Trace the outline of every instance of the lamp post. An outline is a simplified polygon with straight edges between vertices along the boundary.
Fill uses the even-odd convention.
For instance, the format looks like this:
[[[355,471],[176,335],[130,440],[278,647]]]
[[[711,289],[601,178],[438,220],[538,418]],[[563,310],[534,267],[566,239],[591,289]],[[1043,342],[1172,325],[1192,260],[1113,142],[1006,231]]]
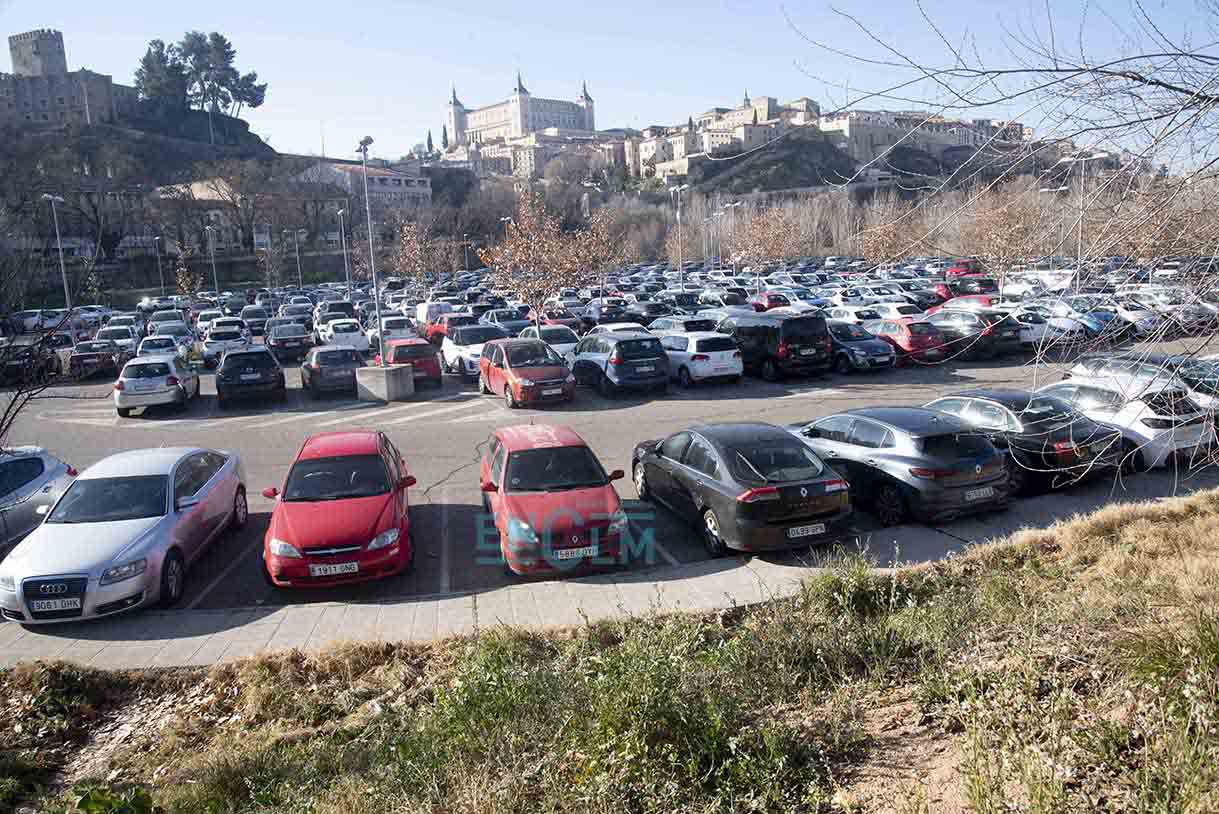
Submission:
[[[63,203],[64,199],[60,196],[43,193],[42,198],[50,203],[53,216],[62,280],[65,297],[65,305],[68,312],[72,308],[70,291],[66,274],[66,268],[60,230],[57,216],[56,203]]]
[[[1108,158],[1109,154],[1105,152],[1097,152],[1089,155],[1080,155],[1062,159],[1053,166],[1069,164],[1073,167],[1077,164],[1084,165],[1081,169],[1080,192],[1080,211],[1077,230],[1077,248],[1075,282],[1074,287],[1078,288],[1079,283],[1082,272],[1083,250],[1083,233],[1087,202],[1086,197],[1086,162]]]
[[[299,247],[300,229],[294,230],[284,229],[283,233],[285,236],[291,231],[294,237],[294,245],[295,249],[296,263],[298,270],[298,284],[303,289],[303,275]]]
[[[736,201],[731,203],[726,204],[724,208],[730,211],[730,229],[731,241],[734,248],[732,256],[733,275],[735,278],[736,272],[735,245],[735,215],[736,209],[744,202],[740,201]]]
[[[161,295],[163,298],[165,295],[165,284],[162,265],[161,254],[161,250],[163,239],[161,236],[154,236],[154,248],[156,256]]]
[[[464,270],[469,271],[468,253],[469,243],[469,236],[467,233],[463,233],[463,266]]]
[[[374,142],[370,136],[366,136],[359,142],[358,151],[362,157],[363,180],[366,208],[369,248],[369,258],[376,324],[379,337],[383,331],[381,316],[381,300],[372,242],[373,238],[373,224],[371,212],[371,204],[368,193],[367,159],[369,146]],[[383,368],[387,366],[388,354],[383,352],[380,356],[380,363]]]
[[[1057,187],[1044,187],[1039,189],[1039,193],[1044,194],[1055,194],[1069,192],[1069,187],[1065,185]],[[1059,239],[1056,250],[1060,251],[1065,242],[1065,217],[1060,216],[1059,221]]]
[[[670,189],[671,200],[675,195],[676,201],[676,218],[678,238],[678,255],[677,260],[679,268],[679,287],[684,294],[684,266],[682,262],[682,240],[681,217],[681,193],[689,188],[687,183]]]
[[[218,283],[218,278],[215,259],[215,230],[213,226],[209,224],[205,228],[209,238],[210,255],[213,274],[213,279],[214,289],[219,295],[220,289]]]
[[[343,258],[348,301],[351,299],[351,281],[345,237],[345,231],[343,223],[343,219],[346,209],[340,209],[337,213],[339,220],[339,224],[341,244],[341,249]]]

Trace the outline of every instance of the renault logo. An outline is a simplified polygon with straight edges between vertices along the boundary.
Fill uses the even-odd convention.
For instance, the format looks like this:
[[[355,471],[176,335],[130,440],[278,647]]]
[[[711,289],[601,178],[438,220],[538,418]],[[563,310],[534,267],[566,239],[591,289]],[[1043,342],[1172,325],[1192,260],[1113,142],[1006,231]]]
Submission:
[[[578,535],[573,535],[571,538],[571,542],[574,543],[578,543],[580,539]]]
[[[807,488],[803,487],[800,488],[800,493],[801,497],[806,497],[808,496],[808,492]]]
[[[976,474],[980,474],[983,468],[980,464],[975,466],[975,470]]]
[[[68,590],[68,585],[61,583],[56,584],[45,584],[39,587],[40,593],[45,594],[65,594]]]

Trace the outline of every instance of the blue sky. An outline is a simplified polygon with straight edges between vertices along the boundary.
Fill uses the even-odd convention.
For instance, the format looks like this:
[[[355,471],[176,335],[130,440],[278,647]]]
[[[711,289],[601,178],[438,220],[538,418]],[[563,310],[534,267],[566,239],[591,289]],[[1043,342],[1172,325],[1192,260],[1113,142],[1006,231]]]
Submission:
[[[788,99],[809,95],[828,109],[842,103],[848,88],[876,88],[891,80],[892,70],[865,67],[809,46],[787,23],[784,8],[804,32],[849,51],[875,48],[852,23],[834,14],[828,2],[669,2],[580,3],[569,0],[537,0],[528,4],[460,1],[429,4],[391,0],[357,0],[322,5],[281,0],[216,0],[187,4],[157,0],[55,0],[0,0],[0,28],[7,34],[42,27],[58,28],[65,33],[70,68],[87,67],[128,83],[149,39],[177,40],[188,29],[223,31],[237,47],[239,68],[257,70],[270,87],[265,107],[245,115],[254,130],[282,152],[319,152],[324,134],[327,155],[349,156],[361,135],[373,135],[378,156],[397,157],[422,140],[430,127],[438,144],[451,82],[468,108],[506,98],[519,67],[532,94],[574,100],[584,79],[596,102],[599,127],[678,122],[713,105],[737,105],[745,91]],[[1004,33],[1044,26],[1045,3],[1020,0],[923,0],[922,5],[952,42],[971,32],[982,54],[1002,56]],[[836,1],[884,36],[894,38],[910,53],[935,57],[947,51],[921,19],[915,0]],[[1160,25],[1171,35],[1196,22],[1195,0],[1145,0]],[[1081,3],[1052,0],[1060,41],[1077,38]],[[1085,27],[1090,36],[1113,27],[1094,3]],[[1129,19],[1128,3],[1104,3],[1115,22]],[[1117,39],[1109,33],[1101,44],[1111,48]],[[898,107],[874,101],[863,107]],[[1002,109],[976,115],[1005,115]]]

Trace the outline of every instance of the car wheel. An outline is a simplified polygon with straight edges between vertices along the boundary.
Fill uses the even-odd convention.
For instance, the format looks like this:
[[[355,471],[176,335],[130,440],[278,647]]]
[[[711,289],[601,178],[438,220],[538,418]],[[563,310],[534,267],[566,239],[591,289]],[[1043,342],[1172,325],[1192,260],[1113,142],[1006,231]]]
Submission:
[[[835,370],[840,374],[847,375],[853,372],[853,366],[849,358],[844,354],[840,354],[835,361]]]
[[[703,514],[703,534],[705,547],[712,558],[724,557],[727,553],[728,549],[722,538],[722,530],[716,514],[712,509],[706,509]]]
[[[602,396],[609,398],[613,397],[614,393],[614,386],[612,382],[606,374],[602,373],[598,381],[598,389]]]
[[[238,530],[244,527],[248,519],[248,503],[244,487],[239,486],[234,499],[234,506],[230,526],[230,530]]]
[[[131,408],[116,408],[117,415],[121,418],[128,418],[131,412]]]
[[[312,400],[317,400],[319,396],[319,392],[316,384],[311,381],[308,389],[309,395]]]
[[[504,392],[505,406],[511,410],[517,409],[518,405],[514,397],[511,386],[505,383]]]
[[[491,391],[487,384],[484,376],[480,372],[478,385],[479,393],[483,395],[487,395],[491,394]]]
[[[175,550],[171,550],[166,556],[162,564],[161,577],[160,606],[167,608],[171,607],[180,600],[184,592],[185,572],[185,566],[182,556]]]
[[[762,377],[765,381],[774,382],[779,379],[779,371],[777,366],[772,359],[767,358],[763,363],[762,368]]]
[[[217,407],[222,410],[227,410],[228,402],[221,393],[217,392]]]
[[[1131,475],[1139,472],[1146,471],[1145,461],[1141,450],[1131,442],[1128,441],[1123,443],[1121,464],[1120,468],[1123,475]]]
[[[684,388],[690,388],[694,386],[695,382],[686,366],[679,369],[678,376],[679,384]]]
[[[642,462],[637,462],[634,466],[632,475],[638,498],[641,500],[650,500],[650,491],[647,483],[645,467]]]
[[[900,524],[906,516],[905,499],[896,485],[886,483],[878,487],[873,497],[873,506],[876,518],[884,526],[892,526]]]
[[[1024,466],[1013,458],[1009,456],[1007,460],[1007,483],[1010,496],[1017,496],[1022,494],[1027,490],[1029,481],[1028,472]]]

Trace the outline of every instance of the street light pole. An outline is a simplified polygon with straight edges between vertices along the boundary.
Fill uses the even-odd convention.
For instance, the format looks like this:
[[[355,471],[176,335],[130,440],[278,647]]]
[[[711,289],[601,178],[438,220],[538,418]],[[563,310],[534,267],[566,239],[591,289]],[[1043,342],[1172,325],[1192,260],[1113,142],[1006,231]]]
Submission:
[[[162,265],[161,254],[161,248],[163,240],[162,236],[154,236],[154,248],[156,255],[157,266],[160,285],[161,296],[165,297],[165,284]]]
[[[339,209],[338,214],[340,231],[341,249],[343,258],[348,301],[351,299],[351,281],[345,237],[345,231],[343,223],[343,217],[345,213],[345,209]]]
[[[467,233],[463,233],[463,268],[467,271],[469,271],[468,253],[469,243],[469,236]]]
[[[676,217],[678,241],[678,255],[677,260],[679,268],[679,287],[684,294],[684,265],[682,259],[681,193],[688,188],[688,184],[684,184],[676,187],[670,190],[671,198],[676,194]]]
[[[724,205],[726,209],[730,210],[730,230],[731,242],[735,251],[731,255],[733,270],[733,276],[736,277],[735,241],[735,216],[736,208],[742,204],[741,200]]]
[[[64,203],[63,197],[43,193],[42,198],[50,202],[52,211],[61,271],[61,275],[65,297],[65,307],[70,311],[72,307],[70,291],[66,274],[66,268],[60,230],[57,216],[56,203]]]
[[[363,178],[367,220],[370,270],[371,274],[376,324],[379,337],[383,332],[381,316],[381,300],[372,242],[373,238],[373,226],[368,188],[367,163],[368,147],[374,142],[370,136],[366,136],[359,142],[358,151],[362,156]],[[381,367],[387,367],[388,353],[381,353],[380,358]]]
[[[301,265],[301,261],[299,247],[300,230],[294,230],[294,243],[296,259],[296,263],[298,268],[298,283],[301,288],[303,288],[303,273]]]
[[[205,228],[208,235],[209,241],[211,263],[213,274],[213,279],[214,289],[219,295],[219,289],[215,258],[215,240],[214,227],[208,224]]]

